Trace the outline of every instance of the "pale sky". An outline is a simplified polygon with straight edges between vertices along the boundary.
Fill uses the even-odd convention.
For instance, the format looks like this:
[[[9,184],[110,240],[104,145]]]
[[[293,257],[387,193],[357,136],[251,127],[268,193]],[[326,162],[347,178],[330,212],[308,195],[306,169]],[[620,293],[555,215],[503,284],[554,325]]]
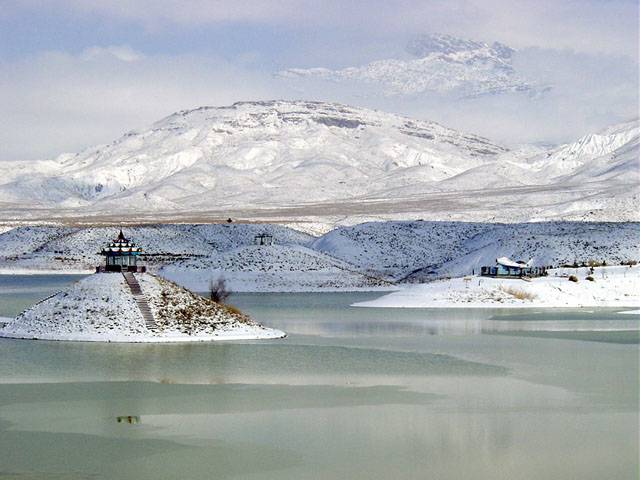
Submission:
[[[244,0],[226,1],[153,0],[129,1],[65,0],[0,0],[0,160],[46,158],[113,140],[126,131],[149,124],[177,110],[204,105],[223,105],[247,99],[298,98],[341,101],[434,120],[507,143],[568,141],[590,131],[637,115],[638,63],[638,4],[636,0],[580,1],[551,0],[455,1]],[[445,33],[474,40],[503,42],[519,51],[519,68],[555,86],[554,93],[541,100],[498,98],[459,105],[445,102],[411,105],[393,101],[364,99],[338,91],[289,92],[272,74],[286,67],[322,67],[333,68],[361,65],[373,60],[402,57],[405,45],[413,36],[426,33]]]

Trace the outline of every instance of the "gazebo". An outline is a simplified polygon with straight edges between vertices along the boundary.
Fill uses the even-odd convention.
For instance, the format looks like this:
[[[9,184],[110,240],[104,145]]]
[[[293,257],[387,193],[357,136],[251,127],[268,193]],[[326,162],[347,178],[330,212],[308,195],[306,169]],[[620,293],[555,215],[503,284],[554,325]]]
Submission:
[[[105,258],[105,265],[97,268],[97,271],[116,272],[144,272],[146,267],[137,265],[138,259],[143,250],[130,240],[126,238],[120,229],[118,237],[102,249],[101,253]]]

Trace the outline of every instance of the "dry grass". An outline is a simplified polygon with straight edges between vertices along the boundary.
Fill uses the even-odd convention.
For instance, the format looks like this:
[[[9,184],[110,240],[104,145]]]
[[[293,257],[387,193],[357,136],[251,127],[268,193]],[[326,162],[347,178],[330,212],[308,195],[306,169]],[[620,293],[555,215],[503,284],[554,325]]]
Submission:
[[[251,318],[246,314],[242,312],[239,308],[233,305],[225,303],[218,303],[211,301],[209,302],[213,303],[217,308],[223,309],[226,313],[235,317],[235,320],[241,323],[251,324],[252,322]]]
[[[230,313],[241,316],[245,316],[244,315],[241,311],[241,310],[236,307],[232,305],[226,304],[222,304],[220,305],[224,308]]]
[[[533,300],[537,298],[537,295],[523,290],[511,287],[506,287],[502,286],[501,290],[519,300]]]

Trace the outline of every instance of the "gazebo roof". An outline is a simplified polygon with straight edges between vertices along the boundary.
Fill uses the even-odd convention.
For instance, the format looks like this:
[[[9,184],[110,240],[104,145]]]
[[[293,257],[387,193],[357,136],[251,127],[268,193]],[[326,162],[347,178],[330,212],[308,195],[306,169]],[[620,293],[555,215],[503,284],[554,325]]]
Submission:
[[[496,259],[496,263],[503,266],[507,267],[516,268],[525,268],[531,266],[530,263],[531,265],[532,260],[529,260],[529,262],[519,261],[514,261],[510,259],[507,257],[501,257]]]
[[[126,255],[137,254],[143,251],[142,247],[137,247],[135,243],[125,237],[123,233],[122,229],[120,229],[118,236],[115,240],[111,241],[107,246],[102,249],[101,253],[108,256],[115,255]]]

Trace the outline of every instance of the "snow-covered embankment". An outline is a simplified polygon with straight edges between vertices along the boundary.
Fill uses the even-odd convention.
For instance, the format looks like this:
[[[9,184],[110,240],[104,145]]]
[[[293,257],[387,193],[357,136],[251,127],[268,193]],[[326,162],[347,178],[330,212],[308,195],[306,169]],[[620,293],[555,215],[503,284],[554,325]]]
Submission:
[[[357,303],[353,306],[368,307],[411,308],[509,308],[528,307],[543,308],[547,307],[564,308],[587,307],[640,307],[640,267],[617,266],[615,267],[598,267],[591,276],[589,268],[553,269],[548,277],[535,278],[529,281],[517,279],[499,279],[475,276],[449,279],[423,284],[413,285],[371,301]],[[575,276],[577,282],[568,280],[571,275]]]

